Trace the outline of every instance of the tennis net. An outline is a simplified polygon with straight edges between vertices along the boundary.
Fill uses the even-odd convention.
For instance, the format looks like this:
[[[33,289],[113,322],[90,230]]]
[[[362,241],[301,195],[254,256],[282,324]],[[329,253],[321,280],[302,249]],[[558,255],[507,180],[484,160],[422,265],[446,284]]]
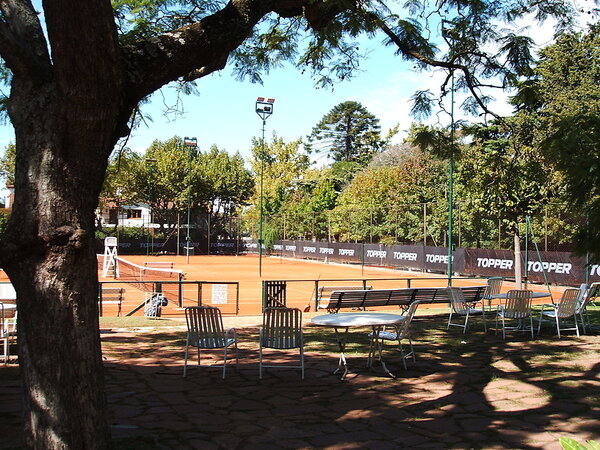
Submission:
[[[117,272],[119,280],[136,281],[159,281],[163,280],[168,281],[181,280],[183,277],[183,271],[172,268],[160,268],[138,265],[119,257],[116,257],[118,268]]]

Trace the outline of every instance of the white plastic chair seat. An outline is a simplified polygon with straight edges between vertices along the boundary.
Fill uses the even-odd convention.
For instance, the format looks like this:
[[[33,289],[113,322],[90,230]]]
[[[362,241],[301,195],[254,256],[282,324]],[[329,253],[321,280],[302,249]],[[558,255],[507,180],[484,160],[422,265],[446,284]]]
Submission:
[[[389,331],[381,330],[377,335],[378,338],[381,339],[392,341],[398,340],[398,333]],[[370,333],[368,337],[372,337],[374,333]]]
[[[470,308],[468,310],[469,315],[481,315],[485,313],[484,309]]]
[[[213,338],[199,337],[197,341],[195,341],[193,345],[204,349],[214,349],[227,347],[232,345],[236,343],[236,339],[232,338]],[[226,334],[227,332],[230,330],[226,330]]]

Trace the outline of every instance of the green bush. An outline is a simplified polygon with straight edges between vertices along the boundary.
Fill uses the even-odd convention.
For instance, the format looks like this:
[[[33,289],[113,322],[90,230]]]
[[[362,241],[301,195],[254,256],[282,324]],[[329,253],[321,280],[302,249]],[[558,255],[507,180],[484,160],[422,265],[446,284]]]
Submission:
[[[561,437],[559,441],[563,449],[568,450],[600,450],[600,443],[592,440],[587,440],[586,443],[587,445],[582,444],[571,438]]]
[[[0,211],[0,237],[2,237],[6,229],[7,223],[10,216],[10,213],[7,211]]]

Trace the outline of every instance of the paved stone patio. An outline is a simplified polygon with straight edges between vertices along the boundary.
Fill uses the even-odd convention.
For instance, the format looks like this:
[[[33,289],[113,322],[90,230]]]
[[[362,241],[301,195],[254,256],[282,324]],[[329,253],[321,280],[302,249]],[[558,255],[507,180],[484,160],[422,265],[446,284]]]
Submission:
[[[102,334],[110,419],[117,449],[354,449],[439,448],[484,448],[559,449],[559,437],[568,436],[582,442],[588,439],[600,440],[600,336],[568,336],[558,341],[549,330],[534,341],[520,334],[510,336],[507,341],[478,329],[465,335],[459,330],[445,331],[443,316],[421,316],[416,319],[415,347],[418,360],[405,371],[396,354],[389,347],[385,357],[398,379],[385,376],[379,367],[366,371],[364,347],[349,355],[353,366],[346,382],[331,373],[339,358],[334,346],[320,347],[320,340],[333,341],[333,332],[307,326],[306,379],[301,381],[299,369],[268,369],[262,380],[258,379],[257,318],[237,318],[241,343],[239,369],[228,368],[227,379],[222,380],[220,367],[190,367],[186,378],[182,378],[183,350],[185,331],[180,324],[170,328],[130,330],[105,330]],[[0,448],[14,448],[20,445],[20,388],[17,365],[0,368]],[[278,353],[278,361],[285,361],[290,353]]]

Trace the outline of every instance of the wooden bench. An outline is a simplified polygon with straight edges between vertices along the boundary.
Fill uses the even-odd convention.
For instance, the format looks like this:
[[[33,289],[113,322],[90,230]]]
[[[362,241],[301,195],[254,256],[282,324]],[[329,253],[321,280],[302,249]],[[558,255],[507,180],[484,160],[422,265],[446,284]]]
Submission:
[[[350,291],[367,290],[371,290],[373,286],[364,286],[320,286],[317,291],[317,295],[315,303],[317,305],[317,309],[326,309],[329,302],[330,297],[333,292]],[[327,294],[329,297],[324,298]]]
[[[370,290],[358,290],[336,291],[332,292],[327,305],[322,307],[331,313],[336,313],[341,309],[366,309],[372,307],[397,306],[403,310],[407,310],[412,302],[419,300],[421,304],[430,303],[449,303],[450,301],[446,287],[418,287],[416,288],[382,289]],[[487,286],[467,286],[459,288],[464,292],[465,300],[469,303],[479,302]]]
[[[118,309],[117,316],[121,316],[122,307],[122,303],[124,298],[125,288],[107,288],[103,287],[99,293],[99,312],[101,317],[103,313],[103,305],[112,304],[117,305]]]

